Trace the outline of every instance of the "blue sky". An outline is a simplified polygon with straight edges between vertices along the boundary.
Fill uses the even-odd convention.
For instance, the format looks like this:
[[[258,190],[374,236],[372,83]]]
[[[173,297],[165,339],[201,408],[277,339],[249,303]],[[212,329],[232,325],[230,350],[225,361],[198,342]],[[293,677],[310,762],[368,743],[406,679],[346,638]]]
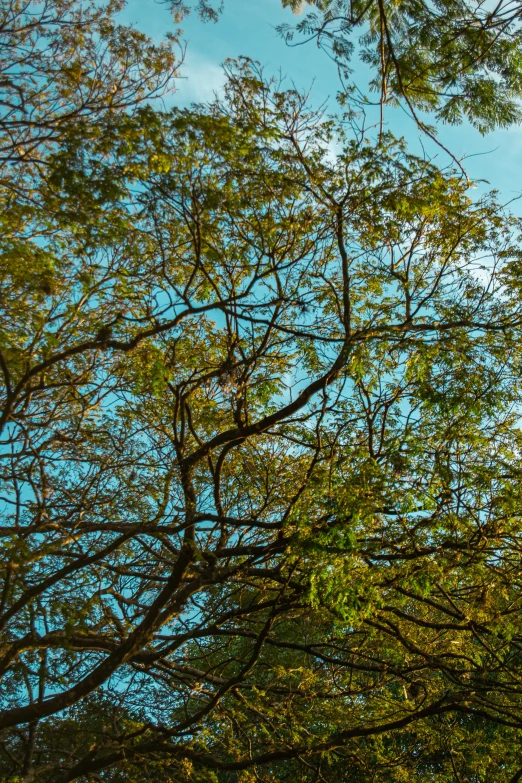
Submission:
[[[226,59],[246,55],[260,62],[269,74],[281,72],[300,89],[307,90],[312,87],[311,100],[318,106],[327,100],[330,112],[336,111],[336,96],[339,86],[336,68],[323,51],[318,50],[313,43],[289,48],[273,29],[282,22],[294,23],[296,19],[288,9],[282,9],[280,0],[225,0],[224,12],[217,24],[200,22],[194,14],[182,22],[187,51],[178,90],[173,99],[173,104],[182,105],[210,99],[223,83],[223,76],[220,64]],[[456,127],[441,126],[438,138],[458,156],[467,155],[466,169],[473,179],[486,179],[489,183],[488,188],[497,188],[500,192],[502,201],[507,201],[522,193],[522,128],[518,127],[493,132],[484,137],[467,125]],[[131,22],[158,41],[167,31],[176,29],[171,14],[166,4],[152,0],[129,0],[123,16],[126,22]],[[413,151],[420,151],[418,130],[402,111],[388,111],[388,127],[397,135],[405,135]],[[431,154],[437,151],[437,160],[442,165],[448,161],[424,136],[422,142]],[[522,214],[522,200],[511,208],[518,214]],[[364,82],[364,70],[358,67],[356,72]]]

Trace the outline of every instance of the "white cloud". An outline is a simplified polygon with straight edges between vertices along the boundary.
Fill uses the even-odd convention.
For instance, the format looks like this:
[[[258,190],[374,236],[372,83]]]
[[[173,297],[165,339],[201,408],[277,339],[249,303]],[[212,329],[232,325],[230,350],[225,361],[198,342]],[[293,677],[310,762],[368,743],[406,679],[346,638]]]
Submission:
[[[180,71],[181,78],[177,79],[176,92],[174,99],[175,105],[186,105],[196,102],[212,101],[216,93],[221,93],[226,79],[222,67],[202,56],[189,47],[187,51],[185,60]]]

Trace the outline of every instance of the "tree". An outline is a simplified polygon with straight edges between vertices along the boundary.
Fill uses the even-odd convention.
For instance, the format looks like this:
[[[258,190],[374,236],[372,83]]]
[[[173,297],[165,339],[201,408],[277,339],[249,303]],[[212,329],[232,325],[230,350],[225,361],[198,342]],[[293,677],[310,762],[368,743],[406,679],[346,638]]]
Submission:
[[[522,95],[522,29],[520,25],[520,3],[503,0],[491,6],[475,0],[407,0],[400,3],[373,0],[281,0],[282,7],[289,7],[302,17],[296,25],[284,24],[277,28],[290,45],[299,45],[312,41],[327,52],[338,65],[343,84],[342,91],[351,104],[358,100],[364,107],[371,103],[362,84],[352,78],[352,60],[356,54],[371,69],[370,90],[378,95],[375,101],[383,110],[386,105],[403,105],[425,132],[435,138],[437,127],[429,125],[428,111],[440,122],[456,124],[466,120],[485,133],[496,127],[506,127],[520,121],[520,99]],[[183,0],[169,0],[173,10],[182,15],[195,8],[202,18],[216,21],[224,4],[205,0],[193,3]]]
[[[379,94],[380,105],[403,103],[420,125],[428,130],[421,112],[434,112],[435,120],[455,124],[467,119],[483,133],[499,126],[508,126],[520,120],[520,99],[522,90],[520,4],[502,1],[494,7],[487,7],[482,3],[457,0],[438,0],[434,3],[420,2],[406,2],[399,5],[380,0],[366,2],[310,0],[308,14],[297,24],[297,31],[313,39],[333,57],[348,81],[350,77],[350,62],[355,50],[374,73],[370,88]],[[293,29],[287,24],[280,29],[290,43],[293,38]],[[299,3],[289,0],[282,5],[296,7]],[[358,87],[350,83],[350,92]]]
[[[171,87],[177,64],[174,54],[175,35],[167,35],[164,43],[156,45],[137,29],[117,24],[117,14],[123,7],[121,0],[113,0],[103,5],[91,2],[78,3],[73,0],[45,0],[39,3],[28,0],[3,0],[0,9],[0,155],[4,178],[14,165],[24,163],[24,170],[39,161],[44,152],[61,140],[73,125],[77,134],[80,125],[84,134],[96,132],[102,135],[121,112],[135,108],[162,94]]]
[[[37,146],[43,165],[30,168],[31,198],[5,185],[2,214],[2,526],[1,777],[7,781],[201,781],[516,780],[520,775],[520,522],[520,276],[519,225],[490,196],[473,203],[461,178],[408,154],[403,143],[383,134],[378,143],[310,110],[301,94],[270,81],[248,60],[229,66],[226,97],[209,105],[162,113],[145,106],[111,116],[110,132],[96,133],[89,121],[74,122],[51,144]]]

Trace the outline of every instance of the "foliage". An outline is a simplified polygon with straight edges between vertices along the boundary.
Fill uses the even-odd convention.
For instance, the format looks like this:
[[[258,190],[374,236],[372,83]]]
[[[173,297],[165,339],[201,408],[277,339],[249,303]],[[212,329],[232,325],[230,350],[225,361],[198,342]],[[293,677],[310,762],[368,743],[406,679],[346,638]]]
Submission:
[[[467,120],[478,128],[482,133],[520,121],[520,98],[522,94],[522,33],[519,4],[503,0],[494,6],[475,0],[450,0],[390,2],[386,0],[307,0],[307,14],[296,26],[296,31],[317,41],[338,64],[352,98],[361,88],[350,80],[350,61],[357,50],[361,60],[371,68],[371,89],[379,94],[380,106],[404,104],[421,127],[431,134],[435,130],[428,126],[422,112],[433,112],[438,121],[454,124]],[[294,29],[287,24],[279,28],[290,44],[294,40]],[[304,10],[305,5],[289,0],[283,0],[283,4]]]
[[[277,28],[291,47],[314,41],[337,63],[343,86],[341,93],[351,106],[356,102],[367,107],[371,102],[385,106],[403,105],[428,135],[435,136],[437,127],[430,124],[425,112],[431,112],[439,122],[455,124],[467,120],[484,133],[496,127],[507,127],[521,120],[520,99],[522,95],[522,28],[520,24],[520,3],[504,0],[497,3],[485,3],[479,0],[330,0],[281,0],[281,4],[302,17],[295,25],[284,23]],[[194,8],[203,19],[217,21],[224,1],[200,0],[169,0],[170,6],[180,18]],[[357,78],[353,79],[353,60],[356,55],[370,72],[370,90],[379,96],[372,102],[361,83],[361,67],[357,71]]]
[[[0,367],[2,375],[0,472],[2,519],[0,778],[6,781],[200,782],[485,781],[519,781],[521,644],[520,515],[520,334],[522,326],[520,224],[499,206],[494,194],[474,201],[461,177],[409,154],[404,143],[382,133],[377,143],[310,109],[304,99],[244,60],[228,64],[226,95],[210,105],[161,112],[135,96],[136,70],[127,71],[129,100],[119,108],[55,113],[52,139],[31,126],[22,131],[30,153],[5,162],[2,187]],[[149,45],[140,38],[140,64],[150,66]],[[61,91],[61,69],[45,89]]]
[[[170,33],[162,44],[154,44],[139,30],[118,24],[117,14],[123,7],[123,0],[112,0],[104,4],[71,0],[3,0],[0,11],[0,161],[3,165],[2,177],[6,176],[16,164],[23,162],[25,172],[73,126],[84,134],[101,133],[115,123],[118,115],[164,93],[171,86],[176,64],[174,53],[176,37]],[[18,177],[22,169],[16,167]]]
[[[307,14],[296,26],[296,31],[316,40],[337,62],[351,92],[358,91],[358,85],[350,81],[350,62],[355,52],[371,69],[371,88],[378,93],[381,105],[403,103],[421,126],[430,131],[421,112],[433,112],[438,121],[455,124],[465,119],[477,127],[482,133],[520,121],[520,98],[522,94],[522,33],[519,4],[503,0],[494,6],[475,0],[450,0],[391,2],[384,0],[307,0]],[[290,25],[279,28],[290,44],[295,31]],[[283,0],[283,5],[298,6],[291,0]]]

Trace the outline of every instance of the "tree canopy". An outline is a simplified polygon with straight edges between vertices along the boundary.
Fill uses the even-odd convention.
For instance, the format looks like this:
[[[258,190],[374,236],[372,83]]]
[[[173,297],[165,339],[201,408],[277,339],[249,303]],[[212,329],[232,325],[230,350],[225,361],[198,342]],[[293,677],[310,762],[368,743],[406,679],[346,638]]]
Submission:
[[[382,105],[403,103],[420,124],[427,122],[420,112],[432,112],[435,120],[454,124],[466,119],[483,132],[520,121],[520,98],[522,94],[522,29],[520,25],[520,3],[502,0],[497,5],[475,0],[438,0],[431,2],[416,0],[397,3],[384,0],[308,0],[309,12],[297,26],[297,32],[313,39],[333,57],[349,81],[350,63],[356,50],[363,62],[370,66],[374,75],[371,86]],[[295,34],[289,25],[280,29],[290,42]],[[304,5],[294,0],[285,0],[283,4],[304,10]]]
[[[313,41],[335,60],[343,78],[343,91],[352,101],[357,100],[363,105],[373,101],[359,81],[352,78],[354,60],[359,59],[369,67],[372,74],[370,86],[374,101],[383,105],[403,105],[425,131],[436,134],[436,126],[429,125],[429,111],[436,121],[454,124],[467,120],[483,133],[499,126],[506,127],[521,120],[520,101],[522,94],[522,48],[521,5],[518,0],[501,0],[497,3],[485,3],[481,0],[352,0],[281,0],[281,6],[291,8],[302,17],[297,24],[283,24],[277,29],[292,46]],[[218,20],[224,1],[202,0],[169,0],[170,6],[182,16],[195,8],[203,19]]]
[[[125,4],[120,0],[114,0],[104,5],[73,0],[46,0],[39,2],[24,0],[2,0],[0,7],[0,66],[2,74],[0,81],[0,161],[4,165],[23,161],[25,165],[38,158],[72,126],[86,134],[99,133],[109,118],[159,95],[168,87],[174,75],[176,62],[173,49],[176,40],[173,34],[167,35],[164,43],[156,45],[136,29],[118,24],[116,14]]]
[[[1,30],[13,41],[2,100],[1,138],[0,353],[1,386],[0,779],[9,783],[153,783],[280,783],[424,781],[516,783],[521,777],[522,582],[521,577],[521,225],[492,194],[473,199],[468,182],[452,169],[442,170],[385,132],[374,138],[343,117],[328,117],[248,59],[228,63],[225,94],[208,104],[164,111],[150,99],[168,87],[175,72],[174,41],[161,47],[116,22],[117,8],[51,0],[45,5],[8,5]]]

